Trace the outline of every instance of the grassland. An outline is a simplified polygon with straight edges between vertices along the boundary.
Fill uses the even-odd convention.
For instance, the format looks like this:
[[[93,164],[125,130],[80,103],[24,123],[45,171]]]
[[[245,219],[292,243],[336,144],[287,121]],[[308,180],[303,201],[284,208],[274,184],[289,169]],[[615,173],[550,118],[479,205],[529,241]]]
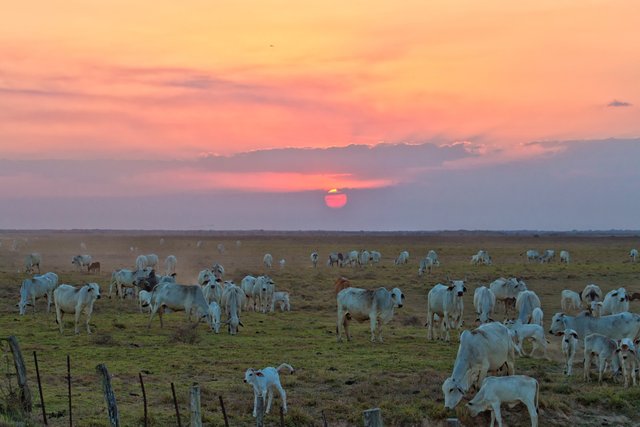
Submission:
[[[185,425],[188,421],[188,389],[194,381],[201,385],[205,425],[223,425],[217,396],[222,394],[232,426],[252,425],[252,390],[242,382],[244,370],[288,362],[297,369],[296,375],[282,377],[290,408],[285,420],[288,426],[322,425],[322,412],[331,426],[361,425],[362,409],[381,406],[387,426],[439,425],[448,416],[459,416],[469,425],[488,424],[488,417],[469,419],[463,409],[444,411],[441,384],[451,371],[458,344],[426,341],[426,293],[436,283],[450,278],[467,278],[469,291],[465,298],[465,323],[472,327],[472,289],[500,277],[519,276],[541,297],[546,323],[558,309],[561,289],[581,289],[588,283],[598,283],[605,291],[620,286],[640,292],[640,266],[628,262],[629,248],[640,246],[640,238],[631,236],[547,235],[507,235],[483,233],[407,234],[254,234],[98,232],[3,232],[0,236],[0,336],[17,335],[26,358],[31,388],[37,402],[32,352],[37,350],[50,425],[68,425],[66,390],[66,354],[71,356],[74,416],[78,426],[107,426],[106,410],[95,366],[104,362],[112,375],[123,426],[142,425],[143,404],[137,374],[143,371],[153,426],[176,425],[169,383],[175,382]],[[195,331],[186,328],[183,313],[167,314],[163,330],[156,319],[148,331],[148,316],[140,314],[133,300],[106,299],[111,270],[132,267],[137,254],[154,252],[160,256],[177,255],[179,282],[195,283],[198,271],[218,261],[226,268],[226,278],[239,282],[244,275],[270,273],[279,289],[291,292],[291,313],[242,313],[243,327],[239,335],[214,334],[201,324]],[[518,358],[516,372],[533,376],[541,382],[541,425],[637,425],[640,418],[640,387],[626,389],[610,380],[602,386],[583,382],[577,373],[571,380],[563,377],[559,338],[549,336],[551,362],[542,359]],[[39,251],[43,257],[43,271],[57,271],[62,283],[78,284],[93,280],[101,285],[104,297],[96,303],[91,334],[72,335],[73,325],[67,321],[63,337],[57,330],[54,313],[46,314],[43,301],[38,303],[38,313],[19,316],[16,307],[20,282],[27,276],[20,271],[24,254]],[[385,344],[370,344],[368,324],[353,324],[353,342],[336,343],[334,281],[341,274],[351,279],[355,286],[366,288],[400,286],[408,300],[384,330]],[[330,268],[323,264],[329,251],[378,250],[384,255],[381,264],[364,268]],[[520,253],[530,249],[570,250],[573,261],[570,265],[526,263]],[[71,256],[81,253],[80,241],[103,267],[100,276],[72,270]],[[418,260],[431,248],[438,252],[443,265],[428,276],[417,277]],[[480,248],[488,250],[494,259],[493,266],[471,266],[468,258]],[[508,425],[528,425],[527,411],[504,409]],[[286,267],[265,271],[261,257],[268,251],[276,260],[286,258]],[[393,258],[405,248],[412,256],[407,266],[393,266]],[[308,255],[315,249],[321,254],[321,265],[313,270]],[[9,379],[0,379],[1,397],[6,401]],[[31,423],[39,426],[40,413],[36,407]],[[277,425],[276,412],[267,417],[268,425]],[[215,247],[222,242],[227,250],[220,255]],[[2,374],[12,370],[4,358]],[[17,238],[18,249],[9,250]],[[640,312],[636,301],[631,311]]]

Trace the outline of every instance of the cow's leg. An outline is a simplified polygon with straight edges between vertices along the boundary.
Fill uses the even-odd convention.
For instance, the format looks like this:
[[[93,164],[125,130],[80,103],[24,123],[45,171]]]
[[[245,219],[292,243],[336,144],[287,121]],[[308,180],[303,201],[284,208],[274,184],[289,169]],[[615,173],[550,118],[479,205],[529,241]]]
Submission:
[[[273,391],[272,387],[269,387],[267,391],[267,402],[266,409],[265,413],[270,413],[272,403],[273,399]]]
[[[91,318],[93,305],[90,305],[86,310],[86,324],[87,334],[91,334],[90,324],[89,323]]]
[[[63,334],[63,317],[64,313],[63,312],[57,304],[56,305],[56,320],[58,324],[60,333]]]
[[[426,325],[428,330],[427,331],[427,339],[429,340],[433,340],[433,315],[430,308],[428,303],[427,314],[427,321]]]
[[[495,413],[493,409],[490,409],[491,419],[490,423],[490,427],[494,427],[495,423]]]
[[[79,324],[80,318],[82,311],[82,307],[79,303],[75,308],[75,324],[74,322],[75,328],[75,333],[76,335],[79,334]]]
[[[148,329],[150,329],[152,320],[155,314],[158,310],[159,306],[159,304],[155,303],[151,308],[150,312],[150,316],[148,325]],[[159,315],[161,319],[161,314],[159,314]]]
[[[533,399],[532,401],[523,402],[526,404],[530,416],[531,422],[531,426],[534,427],[538,427],[538,412]]]
[[[52,291],[48,291],[46,295],[47,297],[47,313],[50,313],[51,302],[52,298]]]
[[[589,373],[591,361],[591,355],[585,352],[584,360],[583,375],[583,379],[587,382],[589,382]]]
[[[32,298],[33,312],[35,315],[36,311],[36,297],[35,292],[32,293]]]
[[[341,307],[339,306],[338,305],[337,320],[336,329],[337,341],[340,342],[342,341],[341,334],[341,327],[344,326],[344,315]]]
[[[377,329],[377,317],[375,313],[370,313],[369,317],[370,317],[371,340],[371,342],[375,342],[376,338],[375,333]]]
[[[501,413],[500,407],[500,403],[499,401],[495,402],[495,401],[491,404],[493,411],[491,412],[495,414],[495,419],[497,420],[498,424],[499,427],[503,427]]]
[[[344,321],[343,325],[345,333],[346,336],[348,341],[351,341],[352,338],[350,334],[349,327],[349,319],[347,315],[344,316]]]
[[[257,405],[258,397],[258,393],[255,389],[254,391],[254,402],[253,417],[257,417],[257,409],[258,403]]]
[[[282,405],[283,413],[287,414],[287,406],[286,393],[280,383],[279,382],[276,386],[278,390],[282,401]]]

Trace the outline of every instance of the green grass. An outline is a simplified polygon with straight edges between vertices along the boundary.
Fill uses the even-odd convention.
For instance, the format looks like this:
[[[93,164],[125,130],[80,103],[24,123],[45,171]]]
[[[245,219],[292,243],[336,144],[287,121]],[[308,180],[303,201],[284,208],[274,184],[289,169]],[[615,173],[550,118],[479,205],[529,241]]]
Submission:
[[[143,372],[153,426],[176,425],[170,383],[176,386],[184,425],[188,424],[188,389],[195,381],[201,385],[203,414],[206,425],[222,425],[218,396],[222,395],[232,425],[252,425],[253,390],[242,381],[246,369],[289,363],[297,369],[294,375],[281,375],[288,397],[287,426],[321,425],[323,411],[331,425],[362,425],[362,410],[381,406],[386,425],[409,426],[432,425],[456,414],[472,425],[482,419],[469,419],[462,406],[455,411],[444,410],[441,383],[451,373],[458,346],[456,333],[451,343],[426,341],[426,293],[435,283],[450,278],[467,278],[469,293],[465,297],[465,325],[473,327],[473,288],[502,276],[521,276],[542,299],[546,325],[559,307],[559,292],[565,288],[579,290],[592,281],[606,290],[623,285],[638,292],[640,266],[625,262],[629,249],[637,245],[637,239],[607,237],[464,235],[405,236],[301,234],[297,236],[218,236],[211,234],[32,233],[24,252],[8,252],[9,243],[0,247],[0,328],[2,336],[17,335],[25,358],[34,401],[38,402],[32,352],[37,351],[48,413],[62,415],[51,419],[51,425],[68,425],[66,377],[66,354],[71,356],[74,418],[82,425],[108,426],[104,401],[95,367],[104,362],[112,375],[123,426],[142,425],[143,405],[138,373]],[[182,312],[165,315],[165,327],[161,330],[157,317],[147,330],[148,315],[140,314],[134,301],[106,298],[111,269],[132,267],[136,254],[129,253],[129,246],[139,246],[141,253],[156,252],[162,259],[171,253],[177,255],[179,281],[193,284],[199,270],[216,262],[224,264],[228,277],[238,283],[247,274],[263,274],[262,255],[266,252],[287,260],[286,268],[271,270],[277,289],[291,292],[291,313],[241,313],[243,324],[239,335],[213,334],[203,325],[190,329]],[[620,412],[631,420],[640,419],[640,387],[626,389],[607,378],[605,386],[582,382],[579,364],[570,380],[564,376],[558,337],[549,337],[551,362],[542,359],[518,358],[516,372],[533,376],[541,382],[541,425],[565,425],[573,416],[576,423],[587,412],[595,422],[602,416]],[[64,336],[58,332],[54,313],[46,314],[39,300],[37,315],[19,316],[15,306],[23,273],[17,272],[25,251],[41,251],[44,271],[57,271],[63,284],[97,281],[104,297],[96,303],[92,324],[93,335],[74,335],[70,316],[66,317]],[[385,343],[370,343],[368,323],[352,324],[353,341],[336,343],[334,281],[340,274],[349,277],[355,286],[368,288],[400,286],[408,300],[383,330]],[[328,252],[364,248],[381,251],[382,264],[366,268],[329,268],[324,265]],[[519,254],[530,248],[571,250],[573,264],[526,264]],[[71,256],[77,254],[80,240],[86,242],[90,253],[104,265],[100,277],[71,271]],[[438,251],[442,264],[431,276],[417,277],[418,259],[431,249]],[[481,248],[489,250],[495,262],[492,266],[469,266],[469,256]],[[504,411],[508,425],[528,425],[528,417],[521,407]],[[392,259],[404,248],[412,254],[409,266],[394,266]],[[311,268],[309,253],[315,249],[322,255],[318,270]],[[277,424],[280,400],[276,397],[274,411],[267,418],[269,425]],[[228,251],[220,256],[214,247],[221,241]],[[40,408],[34,408],[33,421],[37,425]],[[205,242],[203,249],[194,247],[197,239]],[[5,233],[0,239],[7,241],[15,236]],[[234,245],[237,239],[243,241],[240,249]]]

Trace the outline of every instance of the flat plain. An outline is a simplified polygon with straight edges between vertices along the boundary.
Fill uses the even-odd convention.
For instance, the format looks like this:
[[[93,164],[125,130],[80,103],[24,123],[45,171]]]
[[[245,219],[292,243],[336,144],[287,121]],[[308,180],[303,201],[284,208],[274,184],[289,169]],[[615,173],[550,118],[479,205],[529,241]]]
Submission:
[[[223,397],[231,426],[252,426],[253,391],[243,380],[244,370],[288,363],[296,368],[295,375],[281,375],[290,408],[285,420],[287,426],[322,426],[323,414],[330,426],[362,425],[362,410],[380,406],[386,426],[441,426],[446,418],[458,416],[465,425],[488,425],[488,413],[472,420],[461,405],[454,411],[444,410],[441,383],[450,375],[458,347],[457,333],[451,343],[426,340],[426,295],[432,286],[449,278],[466,280],[465,328],[474,328],[473,290],[500,277],[521,277],[541,298],[546,330],[554,313],[560,311],[561,289],[580,290],[590,283],[598,283],[605,292],[624,285],[630,292],[640,292],[640,265],[629,262],[629,249],[640,247],[639,236],[577,233],[493,233],[485,232],[401,233],[246,232],[4,231],[0,235],[0,337],[16,335],[26,360],[29,382],[35,403],[39,402],[32,353],[37,353],[50,426],[68,425],[66,370],[66,355],[71,359],[73,418],[77,426],[108,426],[106,407],[95,365],[105,363],[112,375],[122,426],[143,425],[143,406],[138,374],[143,374],[152,426],[176,425],[170,383],[176,386],[183,426],[189,421],[188,392],[193,382],[201,386],[204,425],[224,425],[218,395]],[[279,290],[291,292],[291,311],[267,313],[242,312],[240,334],[231,337],[224,328],[216,335],[202,323],[191,329],[182,313],[166,314],[164,329],[156,318],[148,330],[149,315],[140,313],[135,300],[107,298],[111,271],[133,267],[137,254],[157,253],[161,263],[168,254],[177,256],[178,283],[194,284],[199,271],[217,262],[225,266],[225,278],[239,284],[244,275],[270,274]],[[516,360],[516,372],[535,377],[540,383],[540,425],[640,425],[640,386],[625,388],[608,377],[603,385],[583,382],[578,362],[571,378],[564,377],[559,338],[547,335],[550,359],[521,357]],[[81,284],[94,281],[101,286],[102,298],[97,301],[91,323],[93,334],[74,335],[71,319],[67,317],[63,336],[56,327],[54,310],[47,315],[45,300],[38,300],[35,314],[18,315],[17,305],[21,281],[27,277],[22,266],[25,254],[38,251],[43,257],[42,272],[53,271],[60,275],[60,283]],[[340,275],[351,279],[353,286],[365,288],[401,287],[407,302],[383,329],[384,343],[369,342],[369,323],[352,323],[353,341],[335,342],[336,307],[333,283]],[[364,249],[381,251],[381,263],[362,267],[327,267],[328,253]],[[521,254],[528,249],[570,250],[572,261],[569,265],[528,263]],[[73,270],[72,256],[87,252],[103,265],[100,275]],[[418,262],[431,248],[437,251],[442,265],[429,274],[418,277]],[[523,405],[502,411],[507,425],[530,425]],[[4,376],[0,380],[0,410],[6,412],[15,378]],[[470,257],[480,249],[490,252],[494,264],[487,266],[470,265]],[[266,417],[267,425],[279,425],[279,400],[276,396],[273,412]],[[409,264],[397,266],[392,262],[402,249],[410,252]],[[12,361],[4,346],[2,374],[13,372]],[[272,253],[275,266],[268,271],[262,263],[263,254]],[[29,425],[41,425],[40,408],[35,406]],[[318,267],[313,269],[308,255],[315,250],[321,255]],[[631,312],[640,312],[640,303],[631,302]],[[0,420],[10,424],[10,415],[4,414]],[[283,269],[278,266],[279,259],[287,260]],[[496,320],[505,318],[500,308]],[[221,254],[216,247],[221,243],[225,249]]]

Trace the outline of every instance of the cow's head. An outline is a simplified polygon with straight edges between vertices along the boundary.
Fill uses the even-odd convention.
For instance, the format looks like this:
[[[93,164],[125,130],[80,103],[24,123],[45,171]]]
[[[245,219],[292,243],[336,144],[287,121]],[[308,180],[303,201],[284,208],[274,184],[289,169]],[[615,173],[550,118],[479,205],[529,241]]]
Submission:
[[[578,339],[578,335],[576,331],[568,328],[564,330],[563,335],[563,342],[567,343],[568,344],[571,340],[575,339],[576,340]]]
[[[442,390],[444,395],[445,401],[444,406],[448,409],[454,409],[463,397],[465,393],[465,391],[462,387],[453,377],[448,377],[445,381],[442,386]]]
[[[565,322],[566,318],[566,314],[559,312],[554,315],[552,319],[550,328],[549,333],[554,335],[559,336],[563,335],[565,329],[567,329]]]
[[[448,285],[448,291],[454,292],[458,297],[462,297],[466,291],[467,290],[465,286],[464,285],[464,280],[452,280],[451,279],[449,287]]]
[[[394,303],[394,306],[401,307],[403,307],[405,297],[401,290],[398,288],[394,288],[391,292],[391,298]]]

